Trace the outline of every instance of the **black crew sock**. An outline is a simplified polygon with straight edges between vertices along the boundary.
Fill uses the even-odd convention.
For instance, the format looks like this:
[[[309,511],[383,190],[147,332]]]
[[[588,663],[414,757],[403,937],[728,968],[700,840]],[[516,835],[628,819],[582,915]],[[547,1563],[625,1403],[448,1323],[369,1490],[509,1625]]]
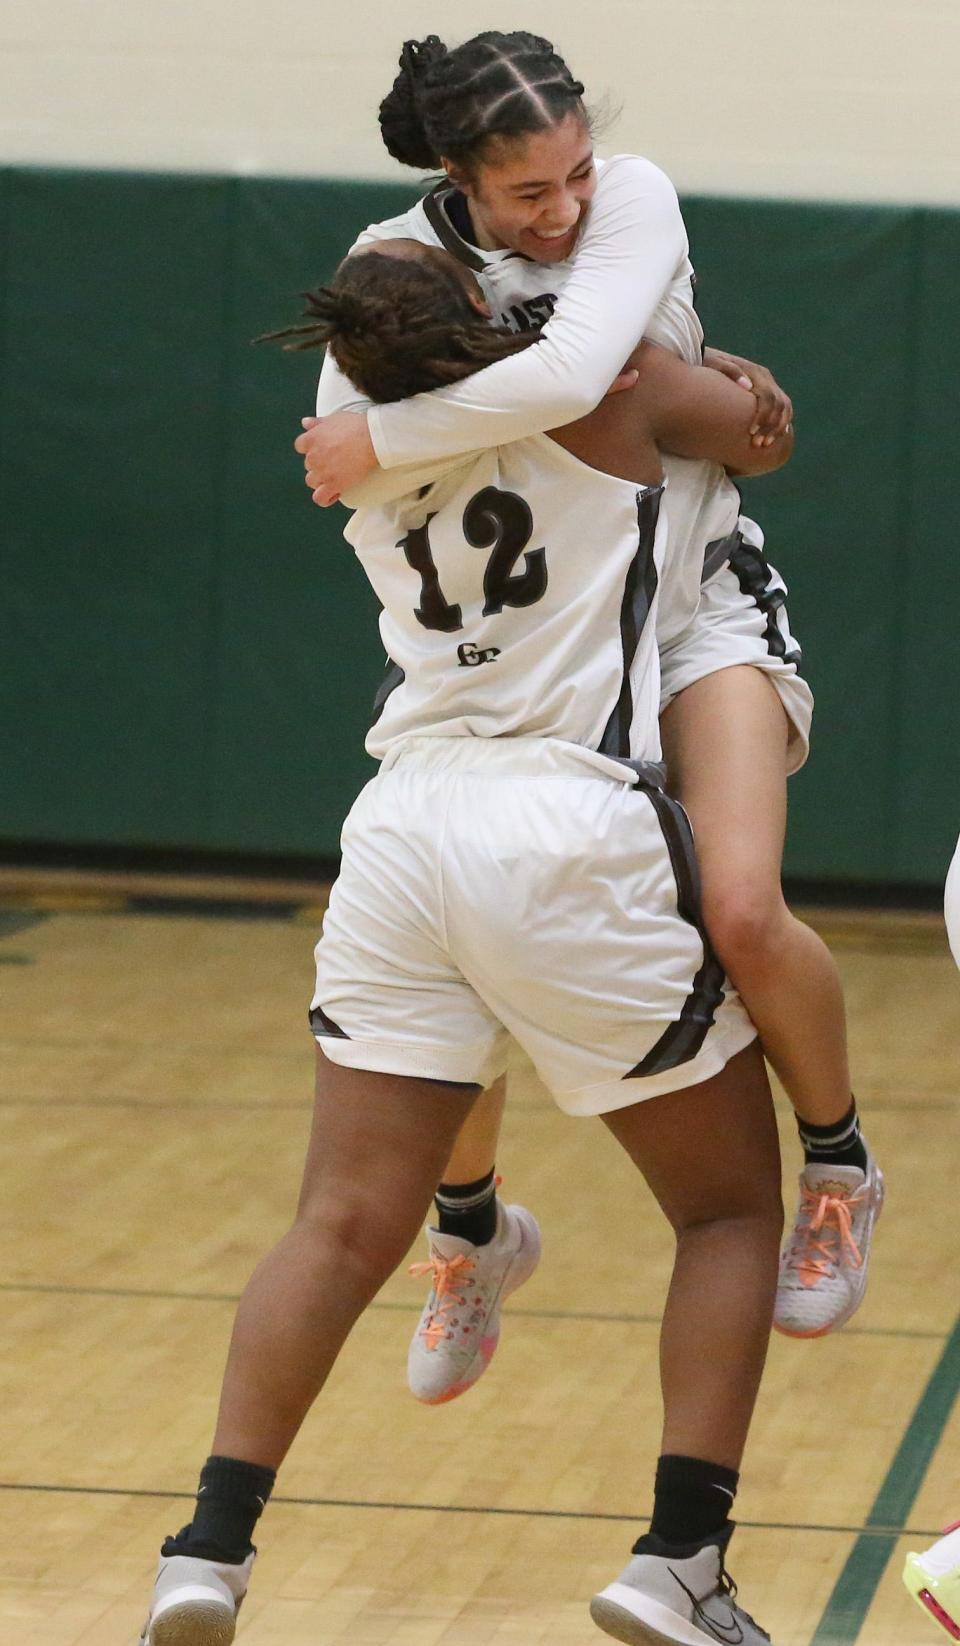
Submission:
[[[739,1482],[739,1474],[728,1467],[696,1458],[667,1454],[659,1457],[655,1479],[653,1516],[649,1532],[634,1545],[634,1553],[661,1553],[660,1545],[691,1549],[702,1546],[716,1536],[724,1545],[731,1529],[729,1518]]]
[[[276,1478],[275,1471],[240,1460],[219,1456],[210,1456],[201,1472],[193,1521],[175,1536],[165,1540],[161,1552],[164,1556],[181,1555],[215,1560],[228,1564],[241,1564],[251,1552],[253,1530],[268,1500]]]
[[[462,1238],[477,1246],[489,1244],[496,1234],[497,1216],[495,1169],[491,1170],[486,1176],[469,1184],[457,1185],[440,1184],[435,1196],[439,1232]]]
[[[797,1116],[798,1129],[805,1156],[805,1164],[826,1163],[856,1167],[867,1172],[867,1155],[861,1132],[855,1100],[851,1098],[850,1108],[840,1121],[826,1126],[816,1126]]]

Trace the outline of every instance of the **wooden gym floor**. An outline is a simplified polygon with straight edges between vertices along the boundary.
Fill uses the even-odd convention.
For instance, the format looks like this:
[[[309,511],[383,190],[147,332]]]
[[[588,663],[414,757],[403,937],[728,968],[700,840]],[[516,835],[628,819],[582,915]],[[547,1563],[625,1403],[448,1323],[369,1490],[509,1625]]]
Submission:
[[[206,1457],[233,1304],[257,1256],[284,1228],[293,1204],[309,1118],[312,1048],[305,1021],[321,889],[87,880],[10,871],[0,878],[0,1085],[5,1157],[0,1284],[4,1352],[0,1377],[0,1646],[135,1646],[160,1539],[187,1518],[199,1463]],[[260,1533],[261,1558],[237,1638],[248,1646],[587,1646],[602,1639],[585,1612],[590,1593],[614,1576],[648,1510],[658,1428],[657,1325],[671,1245],[646,1192],[599,1124],[562,1118],[527,1070],[516,1070],[500,1162],[507,1195],[531,1205],[544,1225],[543,1266],[507,1313],[501,1349],[488,1376],[464,1399],[431,1411],[405,1392],[405,1354],[423,1286],[399,1273],[358,1327],[290,1459]],[[960,1515],[960,1423],[953,1403],[960,1380],[956,1190],[960,1175],[960,984],[935,917],[814,915],[845,973],[858,1097],[889,1186],[866,1305],[844,1333],[808,1345],[775,1338],[746,1464],[731,1561],[745,1603],[782,1646],[911,1646],[938,1638],[900,1586],[902,1558]],[[797,1170],[798,1145],[783,1112],[785,1174]]]

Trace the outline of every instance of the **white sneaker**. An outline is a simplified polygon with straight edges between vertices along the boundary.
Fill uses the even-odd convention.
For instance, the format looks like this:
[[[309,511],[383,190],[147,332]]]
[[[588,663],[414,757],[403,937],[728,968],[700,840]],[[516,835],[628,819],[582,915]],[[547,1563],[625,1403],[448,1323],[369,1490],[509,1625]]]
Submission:
[[[736,1588],[723,1567],[723,1551],[729,1539],[729,1531],[716,1543],[710,1543],[681,1558],[649,1552],[635,1554],[617,1580],[593,1598],[590,1608],[592,1619],[605,1632],[629,1646],[701,1646],[705,1643],[725,1642],[730,1646],[769,1646],[770,1638],[735,1602]],[[660,1542],[649,1534],[641,1541],[655,1547]]]
[[[531,1276],[540,1260],[540,1228],[531,1213],[522,1206],[497,1203],[497,1230],[491,1243],[478,1247],[467,1240],[427,1228],[429,1260],[411,1267],[410,1274],[431,1274],[434,1283],[410,1345],[408,1357],[408,1385],[417,1399],[431,1405],[452,1400],[472,1386],[487,1368],[499,1342],[501,1302]]]
[[[868,1153],[867,1170],[825,1162],[809,1163],[800,1175],[800,1201],[794,1226],[782,1253],[774,1315],[775,1328],[788,1336],[810,1338],[821,1336],[846,1323],[858,1308],[865,1293],[871,1237],[884,1200],[884,1177]]]
[[[255,1555],[252,1551],[242,1566],[185,1556],[161,1557],[150,1612],[140,1637],[139,1646],[230,1646],[235,1636],[236,1616],[246,1591]]]

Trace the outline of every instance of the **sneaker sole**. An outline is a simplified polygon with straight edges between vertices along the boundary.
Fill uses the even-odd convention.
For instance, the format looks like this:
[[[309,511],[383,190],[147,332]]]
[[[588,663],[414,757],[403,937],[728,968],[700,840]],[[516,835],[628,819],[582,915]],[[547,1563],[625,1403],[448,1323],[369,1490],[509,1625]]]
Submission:
[[[825,1336],[847,1324],[860,1307],[866,1290],[867,1278],[865,1261],[862,1272],[862,1280],[857,1291],[845,1309],[827,1324],[812,1328],[795,1327],[788,1324],[781,1324],[774,1316],[773,1327],[780,1334],[796,1340],[812,1340]],[[871,1208],[866,1231],[865,1245],[868,1251],[876,1223],[883,1208],[885,1193],[884,1174],[877,1168],[874,1203]]]
[[[236,1619],[224,1607],[211,1602],[187,1601],[180,1605],[172,1605],[156,1619],[147,1635],[146,1646],[231,1646],[236,1633]]]
[[[716,1640],[652,1597],[646,1596],[624,1584],[614,1583],[592,1599],[589,1612],[595,1624],[604,1632],[628,1646],[703,1646],[703,1642]],[[642,1614],[633,1608],[639,1603],[643,1608]]]
[[[500,1333],[499,1311],[503,1302],[530,1278],[539,1264],[541,1253],[541,1239],[537,1222],[531,1215],[529,1222],[519,1218],[523,1232],[521,1244],[514,1259],[506,1273],[492,1313],[495,1318],[495,1330],[481,1338],[476,1354],[459,1380],[438,1395],[427,1396],[411,1391],[419,1403],[432,1406],[448,1403],[469,1390],[477,1382],[489,1365],[498,1346]]]

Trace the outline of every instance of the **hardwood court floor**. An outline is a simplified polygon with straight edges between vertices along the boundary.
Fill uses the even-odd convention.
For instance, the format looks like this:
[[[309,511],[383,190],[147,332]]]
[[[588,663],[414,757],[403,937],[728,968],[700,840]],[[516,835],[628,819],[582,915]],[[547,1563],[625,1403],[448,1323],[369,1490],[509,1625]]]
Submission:
[[[267,888],[268,903],[162,902],[133,882],[81,886],[8,875],[0,888],[0,1089],[5,1155],[0,1283],[3,1354],[0,1375],[0,1646],[135,1646],[160,1538],[185,1520],[199,1464],[207,1452],[233,1302],[257,1256],[283,1229],[292,1209],[309,1119],[312,1047],[304,1022],[320,896]],[[464,1399],[434,1411],[417,1406],[404,1389],[405,1348],[421,1302],[422,1283],[397,1275],[357,1329],[292,1455],[262,1529],[260,1562],[237,1639],[249,1646],[587,1646],[601,1639],[584,1609],[589,1595],[616,1573],[648,1509],[658,1427],[657,1326],[671,1246],[647,1194],[600,1125],[562,1118],[527,1069],[516,1070],[501,1157],[506,1193],[534,1207],[544,1226],[544,1264],[507,1312],[503,1344],[490,1374]],[[955,1185],[960,1177],[960,985],[936,919],[827,915],[817,921],[837,951],[847,987],[858,1094],[890,1186],[868,1299],[851,1328],[809,1345],[775,1339],[744,1475],[732,1562],[745,1603],[782,1646],[921,1646],[938,1638],[899,1585],[902,1556],[960,1514],[960,1423],[952,1403],[960,1373]],[[797,1144],[784,1114],[785,1172],[797,1169]]]

